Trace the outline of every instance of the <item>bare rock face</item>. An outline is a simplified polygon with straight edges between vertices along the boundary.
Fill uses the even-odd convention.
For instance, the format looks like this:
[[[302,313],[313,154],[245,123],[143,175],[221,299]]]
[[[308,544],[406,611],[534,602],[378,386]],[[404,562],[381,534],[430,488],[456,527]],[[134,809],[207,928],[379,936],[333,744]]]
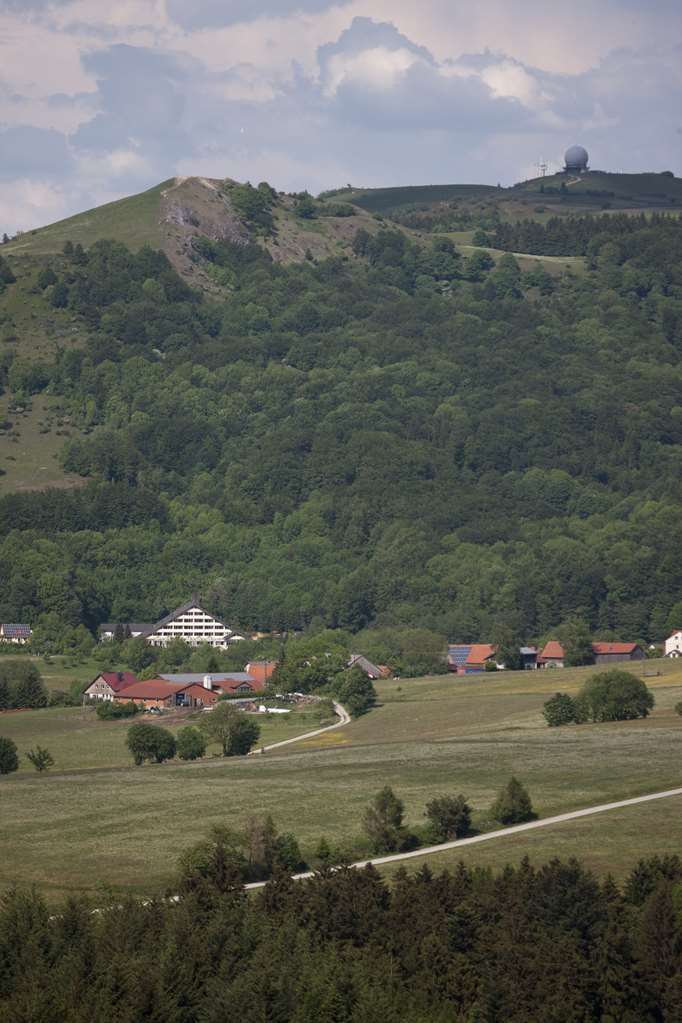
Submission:
[[[194,275],[194,264],[191,258],[193,237],[203,236],[215,241],[225,241],[239,245],[246,245],[251,239],[249,231],[236,214],[221,187],[221,182],[211,179],[191,177],[176,179],[175,183],[161,194],[160,222],[167,237],[164,248],[170,260],[183,276]]]

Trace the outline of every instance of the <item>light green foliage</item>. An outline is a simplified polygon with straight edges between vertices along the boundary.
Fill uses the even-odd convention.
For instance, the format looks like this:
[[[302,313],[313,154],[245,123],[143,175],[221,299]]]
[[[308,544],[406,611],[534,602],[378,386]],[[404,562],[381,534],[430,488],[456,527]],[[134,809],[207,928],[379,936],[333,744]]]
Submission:
[[[543,707],[543,714],[549,727],[557,727],[573,723],[578,723],[581,719],[581,708],[572,697],[564,693],[557,693],[546,702]]]

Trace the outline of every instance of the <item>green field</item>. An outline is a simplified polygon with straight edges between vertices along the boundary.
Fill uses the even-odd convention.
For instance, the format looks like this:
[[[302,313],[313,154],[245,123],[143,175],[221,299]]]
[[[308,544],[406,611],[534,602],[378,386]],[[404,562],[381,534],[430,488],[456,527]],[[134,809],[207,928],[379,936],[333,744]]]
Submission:
[[[118,200],[36,230],[21,235],[3,247],[3,255],[46,254],[60,252],[67,240],[88,247],[99,239],[106,238],[123,242],[133,250],[147,244],[161,247],[162,239],[159,222],[161,192],[172,184],[172,179],[157,185],[145,192]]]
[[[663,672],[647,680],[656,693],[656,708],[649,720],[548,730],[541,716],[542,702],[558,688],[574,693],[591,669],[391,681],[378,684],[380,706],[348,727],[250,760],[211,758],[192,764],[127,767],[120,751],[125,725],[95,723],[78,709],[25,712],[0,717],[0,733],[17,735],[22,748],[38,741],[54,750],[58,765],[45,777],[26,771],[0,780],[4,824],[0,844],[0,883],[37,883],[55,898],[65,891],[94,889],[106,882],[118,890],[153,893],[171,882],[176,855],[215,824],[242,825],[249,814],[271,812],[280,828],[294,831],[309,855],[321,834],[339,843],[357,838],[363,807],[379,788],[389,783],[405,801],[409,824],[423,824],[423,805],[435,795],[464,792],[475,809],[474,827],[490,831],[489,807],[500,787],[513,772],[527,784],[540,817],[679,786],[682,720],[672,709],[682,697],[682,670],[670,662],[646,662],[643,670]],[[681,846],[674,801],[626,811],[636,823],[619,829],[609,815],[473,848],[465,853],[468,862],[497,862],[529,852],[536,856],[598,851],[596,866],[621,872],[648,849],[673,851]],[[647,819],[647,831],[639,829],[636,819]]]

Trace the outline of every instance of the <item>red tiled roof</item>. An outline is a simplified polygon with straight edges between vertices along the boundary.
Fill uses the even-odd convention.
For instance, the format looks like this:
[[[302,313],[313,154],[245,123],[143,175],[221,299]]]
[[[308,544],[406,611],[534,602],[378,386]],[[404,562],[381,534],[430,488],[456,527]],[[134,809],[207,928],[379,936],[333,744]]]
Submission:
[[[679,628],[674,630],[673,631],[667,638],[669,639],[672,638],[682,631],[682,629]]]
[[[135,674],[123,671],[125,672],[103,672],[99,677],[103,678],[114,692],[117,692],[132,685],[137,684],[138,680]]]
[[[484,662],[495,654],[495,646],[488,644],[473,644],[466,659],[466,664],[478,664]]]
[[[559,641],[551,640],[546,643],[537,660],[557,659],[562,661],[565,657],[565,652],[563,647]]]
[[[126,699],[162,699],[170,697],[189,687],[180,683],[169,682],[165,680],[156,678],[137,682],[125,688],[122,693],[121,698]]]
[[[608,642],[596,642],[591,644],[593,651],[596,655],[611,654],[625,654],[632,653],[640,645],[636,643]]]

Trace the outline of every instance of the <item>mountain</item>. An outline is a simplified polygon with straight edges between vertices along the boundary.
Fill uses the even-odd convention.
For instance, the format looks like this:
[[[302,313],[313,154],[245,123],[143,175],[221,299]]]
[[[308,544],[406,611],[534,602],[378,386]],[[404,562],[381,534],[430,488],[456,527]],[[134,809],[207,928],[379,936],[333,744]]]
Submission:
[[[80,623],[93,631],[100,620],[147,620],[197,591],[226,618],[253,628],[383,628],[398,637],[411,628],[466,642],[540,638],[577,615],[598,638],[652,641],[680,623],[682,572],[672,542],[682,516],[682,224],[664,210],[602,211],[573,217],[563,211],[514,213],[524,189],[453,193],[349,189],[319,197],[283,195],[269,187],[186,178],[2,246],[0,272],[1,401],[0,464],[5,497],[0,498],[0,616],[6,621],[31,621],[52,647],[81,643]],[[20,475],[35,458],[34,479]]]

